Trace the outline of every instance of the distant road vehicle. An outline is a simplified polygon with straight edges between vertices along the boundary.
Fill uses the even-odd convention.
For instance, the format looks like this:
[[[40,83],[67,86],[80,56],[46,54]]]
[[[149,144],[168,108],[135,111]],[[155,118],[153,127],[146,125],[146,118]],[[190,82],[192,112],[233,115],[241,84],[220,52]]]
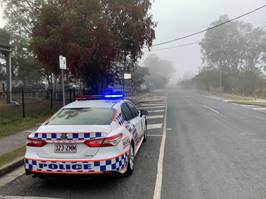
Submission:
[[[138,110],[132,102],[127,100],[121,99],[122,95],[107,95],[103,96],[87,96],[81,97],[76,101],[65,106],[61,109],[47,121],[35,132],[28,136],[25,158],[25,165],[26,175],[35,174],[38,176],[42,176],[46,174],[99,174],[116,173],[128,175],[133,174],[135,157],[141,145],[147,138],[147,124],[146,119],[147,111],[143,110]]]

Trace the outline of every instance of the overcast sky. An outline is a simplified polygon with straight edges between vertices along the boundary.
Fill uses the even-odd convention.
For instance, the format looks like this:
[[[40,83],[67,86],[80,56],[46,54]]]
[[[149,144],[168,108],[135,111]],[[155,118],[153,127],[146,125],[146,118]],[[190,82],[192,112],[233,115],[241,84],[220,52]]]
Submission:
[[[157,43],[169,40],[195,32],[208,27],[211,22],[219,18],[221,15],[228,14],[230,18],[235,17],[265,4],[266,0],[155,0],[152,11],[154,16],[154,20],[158,22],[158,25],[156,29],[156,39],[153,43]],[[191,75],[197,72],[201,64],[200,46],[196,45],[162,51],[153,52],[163,59],[166,59],[172,61],[177,71],[177,76],[182,77],[185,75]],[[256,26],[266,26],[266,8],[251,15],[242,18],[243,21],[249,22]],[[156,48],[163,48],[171,46],[193,42],[197,42],[201,40],[204,34],[203,34],[186,39]],[[3,27],[4,23],[2,16],[2,9],[0,9],[0,27]],[[146,53],[140,63],[141,63],[151,53]]]
[[[265,4],[266,0],[155,0],[152,11],[154,18],[158,23],[156,30],[156,39],[154,43],[158,43],[169,40],[195,32],[207,28],[210,23],[218,18],[222,15],[227,14],[232,18],[252,10]],[[196,45],[162,51],[153,52],[163,59],[167,59],[172,61],[177,71],[177,76],[181,77],[197,73],[201,63],[200,47],[196,43]],[[266,26],[266,7],[264,9],[253,14],[242,18],[243,21],[249,22],[256,26]],[[170,44],[158,47],[156,48],[164,48],[169,46],[173,46],[181,44],[200,41],[205,34],[202,34],[197,36],[186,39]],[[146,53],[142,60],[147,56],[152,53]]]

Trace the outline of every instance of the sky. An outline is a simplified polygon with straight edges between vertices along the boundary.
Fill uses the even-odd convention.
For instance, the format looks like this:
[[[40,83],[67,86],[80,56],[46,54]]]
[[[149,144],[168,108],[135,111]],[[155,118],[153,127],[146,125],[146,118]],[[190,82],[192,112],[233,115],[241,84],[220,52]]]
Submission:
[[[153,15],[155,20],[158,24],[156,28],[156,38],[154,43],[158,43],[180,37],[207,28],[211,22],[218,19],[222,15],[227,14],[231,18],[238,16],[265,4],[266,0],[155,0],[151,12]],[[162,59],[166,59],[172,62],[176,70],[175,79],[179,79],[185,77],[191,77],[196,74],[201,66],[201,59],[200,46],[196,44],[194,45],[167,50],[150,52],[146,52],[140,62],[142,64],[146,57],[153,53],[158,55]],[[265,8],[251,15],[245,17],[240,20],[251,23],[256,27],[266,25],[266,8]],[[157,47],[157,49],[172,46],[194,42],[199,42],[203,38],[204,34],[199,35],[170,44]],[[3,19],[3,8],[0,7],[0,27],[4,26],[5,22]]]
[[[222,15],[227,14],[231,18],[241,15],[265,4],[266,0],[155,0],[152,10],[152,12],[154,19],[158,24],[156,30],[156,37],[155,44],[193,33],[208,27],[211,22],[218,19]],[[198,44],[189,46],[167,50],[145,53],[144,56],[140,62],[142,64],[147,56],[153,53],[158,55],[162,59],[170,60],[173,64],[176,70],[175,79],[186,77],[187,78],[191,77],[197,73],[202,63],[201,58],[200,47]],[[247,22],[251,23],[255,26],[266,26],[266,8],[265,8],[251,15],[242,18],[241,20]],[[194,42],[199,42],[203,38],[204,34],[199,35],[170,44],[157,47],[157,49],[182,44]]]
[[[0,28],[2,28],[5,24],[6,23],[4,19],[3,18],[3,4],[2,6],[0,1]]]

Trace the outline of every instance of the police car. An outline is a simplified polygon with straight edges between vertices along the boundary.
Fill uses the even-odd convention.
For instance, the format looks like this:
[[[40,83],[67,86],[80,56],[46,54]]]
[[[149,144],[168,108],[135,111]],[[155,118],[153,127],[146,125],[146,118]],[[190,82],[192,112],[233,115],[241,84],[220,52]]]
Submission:
[[[95,97],[89,96],[81,97],[74,102],[67,105],[62,108],[41,126],[37,131],[30,134],[27,139],[27,144],[24,162],[27,175],[34,174],[38,176],[45,174],[95,174],[118,173],[128,175],[132,174],[134,167],[134,163],[135,157],[141,145],[147,138],[147,124],[146,119],[147,111],[143,110],[138,110],[132,102],[128,100],[121,99],[122,95],[105,95],[103,99],[99,99],[99,96]]]

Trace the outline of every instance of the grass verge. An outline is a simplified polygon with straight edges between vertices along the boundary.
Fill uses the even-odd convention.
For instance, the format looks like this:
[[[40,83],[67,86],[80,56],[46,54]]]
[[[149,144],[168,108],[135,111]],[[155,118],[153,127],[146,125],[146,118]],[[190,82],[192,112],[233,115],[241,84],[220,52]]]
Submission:
[[[266,99],[261,99],[254,97],[245,96],[241,96],[233,94],[217,94],[219,95],[215,94],[220,97],[221,97],[226,100],[227,100],[232,103],[234,103],[246,105],[252,105],[266,107]]]
[[[13,151],[7,153],[0,156],[0,167],[2,167],[7,164],[11,162],[24,155],[25,153],[25,146],[20,148],[19,148]]]
[[[39,126],[39,124],[44,122],[50,116],[41,116],[39,117],[34,117],[36,118],[31,117],[18,119],[14,121],[6,123],[4,123],[0,124],[0,138],[2,138],[6,136],[18,133],[22,131],[24,131],[33,128],[37,126]]]

